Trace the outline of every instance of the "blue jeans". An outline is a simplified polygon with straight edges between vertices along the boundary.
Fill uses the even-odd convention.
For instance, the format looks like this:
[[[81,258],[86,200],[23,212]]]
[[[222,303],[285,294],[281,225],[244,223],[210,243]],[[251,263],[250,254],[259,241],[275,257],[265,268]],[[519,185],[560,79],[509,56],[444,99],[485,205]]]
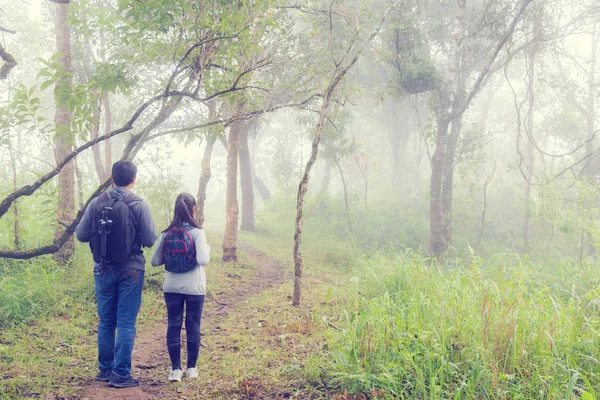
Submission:
[[[141,298],[144,275],[144,271],[128,268],[107,268],[103,271],[94,270],[95,288],[100,320],[98,330],[98,366],[101,371],[109,370],[121,377],[125,378],[130,377],[132,353],[136,331],[135,327],[137,315],[141,304]]]

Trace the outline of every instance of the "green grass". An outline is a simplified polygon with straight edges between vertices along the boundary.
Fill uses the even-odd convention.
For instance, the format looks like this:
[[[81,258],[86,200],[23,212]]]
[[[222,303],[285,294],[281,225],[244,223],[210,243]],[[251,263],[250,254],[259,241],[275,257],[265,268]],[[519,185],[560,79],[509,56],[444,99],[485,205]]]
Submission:
[[[375,393],[387,398],[433,399],[452,398],[508,398],[513,399],[578,398],[585,394],[596,398],[600,392],[600,363],[598,359],[600,320],[600,291],[597,286],[596,265],[589,265],[584,269],[563,265],[548,265],[543,269],[502,258],[503,264],[484,263],[476,259],[464,266],[439,265],[410,252],[402,254],[378,256],[367,260],[354,270],[355,278],[347,283],[355,289],[342,314],[343,334],[331,340],[334,358],[326,374],[333,384],[347,388],[352,393]]]
[[[438,264],[409,250],[364,251],[356,241],[344,241],[309,230],[303,245],[304,271],[302,307],[291,307],[292,279],[277,288],[260,293],[232,310],[231,315],[203,322],[204,346],[200,360],[200,380],[165,388],[166,395],[208,398],[329,398],[347,391],[345,399],[360,398],[361,392],[371,398],[440,399],[592,399],[600,396],[600,293],[596,264],[563,259],[537,264],[513,254],[500,254],[484,260],[471,253],[463,256],[461,261]],[[82,248],[73,266],[66,269],[49,259],[1,264],[0,308],[13,310],[2,314],[0,338],[0,398],[37,398],[50,393],[57,397],[80,396],[83,382],[95,373],[95,328],[97,324],[90,257]],[[210,299],[232,290],[254,275],[253,260],[242,251],[239,264],[219,264],[220,237],[209,232],[214,258],[207,270]],[[241,240],[292,268],[292,232],[264,220],[258,233],[241,233]],[[139,331],[146,331],[165,318],[162,290],[163,268],[147,268]],[[156,369],[153,378],[164,381],[167,370]]]

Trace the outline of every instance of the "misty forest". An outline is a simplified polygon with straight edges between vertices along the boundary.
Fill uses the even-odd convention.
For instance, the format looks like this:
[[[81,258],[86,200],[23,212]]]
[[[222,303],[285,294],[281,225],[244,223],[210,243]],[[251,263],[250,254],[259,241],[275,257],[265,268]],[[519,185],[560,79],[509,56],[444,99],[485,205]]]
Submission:
[[[591,0],[0,0],[0,398],[5,399],[468,399],[600,399],[600,2]],[[141,386],[120,391],[96,383],[98,320],[91,248],[73,237],[89,203],[112,186],[111,167],[118,160],[130,160],[138,167],[134,192],[148,203],[158,233],[170,226],[178,193],[189,193],[197,199],[197,222],[204,228],[211,250],[197,380],[166,381],[170,367],[165,340],[167,317],[163,295],[164,268],[146,264],[131,373]],[[147,261],[154,249],[144,248]]]

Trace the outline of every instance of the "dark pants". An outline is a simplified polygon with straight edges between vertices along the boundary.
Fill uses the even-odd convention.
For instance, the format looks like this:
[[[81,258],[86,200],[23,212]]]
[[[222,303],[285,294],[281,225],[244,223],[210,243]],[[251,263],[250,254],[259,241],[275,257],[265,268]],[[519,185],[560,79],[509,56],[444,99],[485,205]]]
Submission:
[[[125,378],[129,377],[131,370],[131,358],[136,331],[135,327],[137,315],[140,307],[143,282],[144,278],[144,271],[128,268],[108,268],[103,271],[98,270],[94,271],[96,295],[100,320],[98,328],[98,361],[99,369],[103,371],[112,369],[115,374]]]
[[[188,295],[164,292],[168,318],[167,341],[167,346],[172,365],[172,370],[181,369],[181,359],[180,352],[181,344],[180,335],[183,321],[184,303],[185,305],[185,323],[187,339],[187,368],[192,368],[196,366],[201,341],[200,332],[201,317],[205,295]]]

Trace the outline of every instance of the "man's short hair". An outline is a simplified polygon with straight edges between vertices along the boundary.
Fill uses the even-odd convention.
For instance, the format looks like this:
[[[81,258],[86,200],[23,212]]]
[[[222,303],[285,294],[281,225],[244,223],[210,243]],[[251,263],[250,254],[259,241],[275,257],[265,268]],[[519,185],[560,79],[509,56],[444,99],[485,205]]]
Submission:
[[[133,181],[136,176],[137,172],[137,168],[131,161],[123,160],[114,163],[112,167],[112,178],[116,186],[128,186]]]

